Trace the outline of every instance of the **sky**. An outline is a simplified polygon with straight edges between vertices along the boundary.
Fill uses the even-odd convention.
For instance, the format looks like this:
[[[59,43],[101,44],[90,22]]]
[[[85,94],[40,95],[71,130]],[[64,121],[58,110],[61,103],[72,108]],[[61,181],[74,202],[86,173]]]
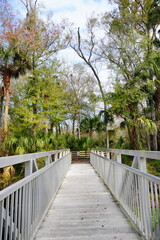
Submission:
[[[45,0],[44,3],[48,9],[53,11],[53,18],[56,22],[60,22],[63,18],[69,19],[70,22],[73,22],[76,28],[80,27],[81,30],[85,28],[86,22],[88,17],[89,18],[93,13],[96,15],[111,9],[111,6],[109,5],[107,0]],[[66,59],[68,59],[72,64],[76,61],[78,62],[82,62],[82,60],[74,53],[72,49],[67,49],[67,51],[62,51],[60,55]]]
[[[111,6],[109,5],[107,0],[38,0],[38,3],[42,4],[47,10],[52,11],[53,15],[53,18],[56,22],[60,22],[63,18],[67,18],[68,19],[75,24],[75,26],[79,27],[83,27],[85,26],[86,18],[92,16],[90,15],[94,12],[96,14],[107,11],[107,10],[111,9]],[[12,3],[13,7],[21,12],[23,8],[23,6],[21,2],[21,0],[8,0]]]
[[[106,11],[108,7],[107,6],[107,0],[45,0],[44,3],[47,7],[48,9],[53,10],[53,18],[57,21],[61,20],[63,17],[67,18],[72,22],[78,27],[82,27],[81,28],[85,26],[86,18],[91,16],[91,15],[94,11],[96,15],[97,14]]]

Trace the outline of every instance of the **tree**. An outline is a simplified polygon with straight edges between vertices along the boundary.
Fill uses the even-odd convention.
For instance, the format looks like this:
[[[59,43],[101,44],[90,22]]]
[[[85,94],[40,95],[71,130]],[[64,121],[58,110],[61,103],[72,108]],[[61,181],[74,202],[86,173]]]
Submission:
[[[97,54],[98,39],[95,34],[97,24],[97,20],[96,18],[92,16],[87,22],[87,31],[88,35],[87,35],[86,39],[82,39],[82,38],[79,27],[77,33],[77,37],[76,39],[73,39],[73,35],[74,37],[76,34],[72,32],[72,40],[70,45],[81,59],[83,59],[83,60],[91,70],[93,72],[94,76],[97,81],[101,95],[102,100],[104,105],[104,111],[107,111],[107,104],[105,94],[106,94],[104,89],[102,85],[102,82],[99,76],[99,71],[98,73],[97,65],[99,62],[100,60],[98,55],[98,58],[96,52]],[[108,134],[107,123],[106,126],[106,147],[109,148]]]
[[[27,0],[26,1],[22,1],[26,8],[27,12],[26,18],[24,24],[28,36],[31,36],[31,40],[30,37],[29,37],[28,42],[30,43],[28,49],[29,47],[30,56],[32,64],[31,68],[32,72],[32,86],[34,86],[34,88],[32,92],[32,95],[37,99],[39,93],[37,92],[36,91],[36,87],[38,83],[37,80],[37,76],[36,78],[37,71],[42,65],[46,64],[53,55],[61,49],[64,49],[67,45],[68,41],[68,37],[65,33],[65,22],[64,22],[60,25],[55,25],[49,18],[47,22],[44,22],[39,16],[39,14],[37,5],[37,1]],[[37,101],[36,99],[32,104],[32,110],[34,115],[38,114],[38,110]],[[36,129],[36,124],[35,127]]]
[[[17,20],[11,9],[7,0],[3,1],[4,0],[1,0],[0,3],[2,7],[0,13],[0,22],[1,26],[0,39],[0,72],[2,76],[3,85],[2,88],[2,95],[1,99],[3,99],[3,93],[5,96],[5,103],[4,126],[4,131],[7,132],[8,130],[8,112],[10,97],[11,90],[10,87],[11,78],[18,78],[20,74],[25,74],[26,70],[31,68],[30,67],[30,63],[29,59],[27,59],[26,55],[26,51],[24,51],[24,50],[21,43],[21,33],[23,30],[23,28],[19,20]]]
[[[127,128],[129,138],[131,147],[133,149],[139,149],[139,139],[138,124],[138,120],[141,116],[141,112],[139,108],[139,104],[141,103],[144,98],[144,92],[140,91],[138,87],[132,87],[123,84],[117,83],[115,86],[114,90],[116,90],[114,92],[109,94],[109,98],[108,99],[112,105],[110,109],[112,113],[121,118],[124,119],[125,125]]]
[[[156,79],[155,80],[155,90],[153,95],[153,99],[155,108],[155,119],[157,123],[158,132],[157,133],[157,150],[160,150],[160,38],[157,38],[156,33],[157,30],[159,26],[160,20],[160,13],[159,15],[160,9],[160,1],[158,0],[154,0],[151,5],[150,9],[148,12],[148,23],[150,31],[154,32],[153,33],[154,38],[153,40],[154,50],[155,50],[153,54],[152,53],[151,62],[153,62],[149,65],[153,66],[154,74]],[[159,30],[158,33],[159,35]]]
[[[56,126],[64,120],[64,116],[66,112],[65,107],[65,93],[63,89],[63,84],[58,77],[57,73],[58,71],[57,64],[54,60],[50,65],[41,67],[35,71],[36,81],[36,89],[33,81],[32,74],[26,76],[25,84],[20,86],[18,82],[14,84],[14,95],[12,99],[12,107],[10,112],[12,123],[12,130],[15,132],[19,125],[19,132],[20,130],[24,133],[24,129],[28,129],[29,133],[35,136],[41,131],[48,133],[49,126]],[[33,113],[33,106],[36,102],[36,107],[37,111]],[[19,91],[22,93],[18,96]]]
[[[25,74],[27,69],[32,70],[33,79],[36,79],[35,73],[35,69],[36,69],[45,62],[55,53],[60,49],[66,47],[67,43],[67,39],[66,35],[62,39],[61,37],[64,30],[64,24],[58,25],[53,24],[53,22],[49,20],[45,23],[38,15],[37,0],[33,1],[31,0],[21,1],[25,6],[27,11],[26,18],[22,21],[18,20],[13,13],[11,9],[7,0],[3,1],[1,0],[2,5],[2,9],[0,13],[0,21],[2,26],[2,30],[0,36],[0,41],[1,45],[0,50],[0,71],[3,77],[4,89],[5,97],[6,101],[5,106],[4,131],[8,131],[8,110],[11,90],[10,87],[10,83],[12,78],[17,78],[20,74]],[[33,109],[33,113],[37,113],[36,102],[32,105]],[[33,83],[36,88],[36,81],[33,81]]]
[[[115,90],[117,97],[122,101],[121,97],[123,97],[123,107],[119,109],[119,105],[117,103],[117,111],[121,110],[121,115],[125,116],[128,111],[127,118],[130,119],[128,123],[132,129],[128,129],[128,133],[133,147],[135,150],[138,146],[136,143],[139,135],[137,126],[137,120],[139,117],[143,117],[144,112],[143,110],[146,103],[148,102],[150,106],[151,118],[150,120],[155,121],[155,107],[153,97],[154,96],[147,93],[149,87],[152,81],[154,86],[155,71],[153,70],[152,57],[154,52],[153,43],[155,36],[156,27],[149,27],[151,26],[148,15],[152,7],[153,1],[122,1],[112,1],[117,4],[116,10],[110,13],[106,13],[102,16],[100,27],[103,28],[106,34],[102,40],[99,49],[99,55],[108,63],[109,67],[113,69],[116,72],[119,85],[115,84]],[[156,131],[151,134],[152,140],[152,150],[156,150]],[[122,88],[122,96],[117,95],[117,87]],[[116,105],[113,101],[113,105],[116,110]],[[135,89],[135,93],[131,90]],[[139,99],[136,97],[138,93]],[[132,95],[128,96],[132,93]]]
[[[90,96],[94,93],[94,82],[95,82],[92,75],[88,73],[84,67],[84,66],[77,64],[73,66],[73,68],[66,70],[64,70],[64,77],[66,84],[67,104],[68,109],[69,113],[69,118],[73,120],[72,127],[72,133],[74,136],[75,132],[75,125],[77,121],[78,135],[80,139],[80,126],[81,120],[84,114],[85,116],[89,110],[90,112],[90,108],[88,103],[89,101]]]
[[[99,131],[98,132],[103,130],[104,126],[104,124],[101,120],[99,116],[96,116],[92,117],[86,117],[82,119],[80,126],[82,132],[89,133],[89,137],[92,137],[93,136],[93,132],[95,131]]]

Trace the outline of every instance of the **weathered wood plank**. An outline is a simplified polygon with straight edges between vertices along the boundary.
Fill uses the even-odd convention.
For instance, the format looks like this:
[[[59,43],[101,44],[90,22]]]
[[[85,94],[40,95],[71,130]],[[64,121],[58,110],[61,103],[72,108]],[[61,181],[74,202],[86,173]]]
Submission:
[[[121,240],[119,239],[128,240],[136,240],[141,239],[140,237],[131,226],[127,219],[104,185],[100,178],[96,174],[90,164],[75,164],[71,166],[69,171],[56,198],[46,216],[36,236],[35,240],[83,240],[103,240],[112,239]]]

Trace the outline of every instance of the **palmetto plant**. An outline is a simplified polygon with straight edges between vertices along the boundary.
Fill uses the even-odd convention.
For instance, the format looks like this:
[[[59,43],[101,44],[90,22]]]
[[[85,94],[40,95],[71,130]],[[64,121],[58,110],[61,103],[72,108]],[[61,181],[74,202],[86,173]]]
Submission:
[[[92,137],[93,133],[93,131],[99,131],[103,129],[104,125],[99,116],[95,116],[93,117],[86,117],[81,121],[81,125],[80,126],[82,131],[87,132],[85,133],[89,133],[89,136]]]

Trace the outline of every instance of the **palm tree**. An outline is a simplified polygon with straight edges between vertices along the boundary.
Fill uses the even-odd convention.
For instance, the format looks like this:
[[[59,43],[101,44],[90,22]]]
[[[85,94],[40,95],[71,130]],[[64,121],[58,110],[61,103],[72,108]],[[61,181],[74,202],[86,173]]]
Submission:
[[[90,134],[89,135],[91,138],[93,134],[93,131],[98,131],[102,130],[103,126],[103,122],[100,120],[99,116],[93,116],[95,117],[90,118],[92,117],[86,117],[81,121],[81,125],[80,126],[83,131]]]
[[[112,124],[114,122],[114,118],[113,115],[109,109],[107,110],[103,110],[99,112],[99,116],[103,118],[103,121],[106,128],[106,148],[109,148],[109,139],[108,128],[108,124]]]
[[[2,76],[3,85],[4,89],[5,104],[4,123],[4,130],[7,134],[8,128],[8,113],[9,105],[11,90],[11,79],[13,78],[17,78],[21,75],[25,74],[27,69],[31,68],[30,67],[29,61],[26,60],[26,57],[24,53],[13,45],[6,46],[8,47],[2,46],[0,48],[0,72]]]

